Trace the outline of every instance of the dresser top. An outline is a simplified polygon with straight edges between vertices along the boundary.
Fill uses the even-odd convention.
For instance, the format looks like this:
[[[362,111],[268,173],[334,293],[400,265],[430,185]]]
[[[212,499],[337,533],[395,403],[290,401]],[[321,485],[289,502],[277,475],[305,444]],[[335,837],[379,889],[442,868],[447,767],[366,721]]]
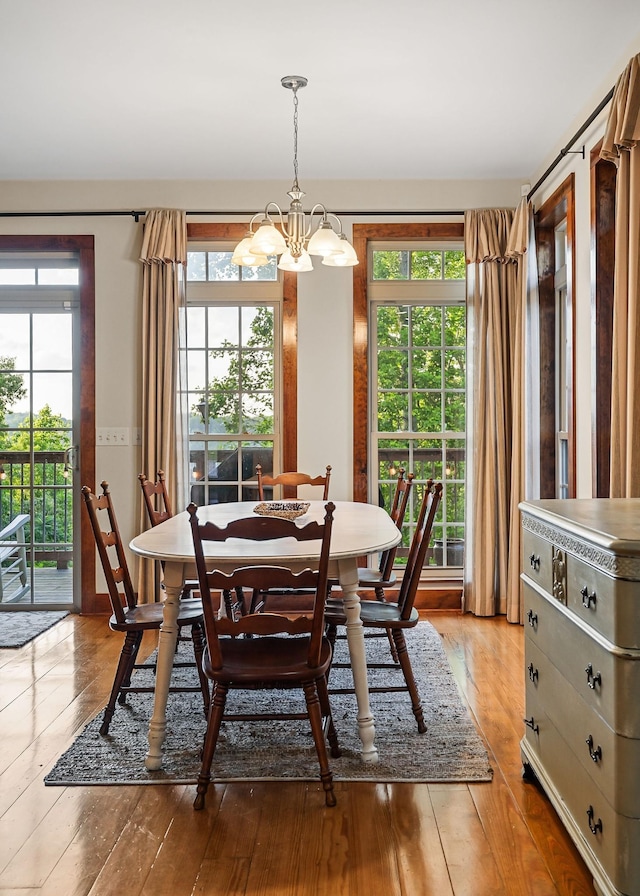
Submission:
[[[520,502],[519,506],[522,513],[545,522],[550,525],[559,528],[615,554],[640,556],[640,498],[618,499],[597,498],[593,499],[551,499]]]

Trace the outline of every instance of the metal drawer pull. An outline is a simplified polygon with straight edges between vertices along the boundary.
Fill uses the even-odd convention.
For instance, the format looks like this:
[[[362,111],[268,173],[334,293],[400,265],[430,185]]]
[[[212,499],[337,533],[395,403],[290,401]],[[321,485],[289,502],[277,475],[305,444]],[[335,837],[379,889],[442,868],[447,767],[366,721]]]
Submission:
[[[539,726],[535,723],[533,715],[530,720],[526,718],[523,720],[526,726],[530,727],[537,735],[539,732]]]
[[[602,751],[599,745],[594,749],[594,743],[592,735],[589,735],[586,741],[591,759],[595,762],[601,761],[602,757]]]
[[[538,618],[531,608],[527,615],[529,625],[533,628],[537,627]]]
[[[587,676],[587,681],[588,687],[595,690],[596,686],[602,684],[600,672],[593,674],[593,668],[590,662],[585,669]]]
[[[582,604],[586,609],[590,609],[593,604],[594,608],[596,605],[596,592],[589,593],[587,586],[585,585],[580,592],[582,596]]]
[[[531,568],[537,571],[540,569],[540,557],[535,555],[536,554],[531,554],[529,558]]]
[[[531,682],[536,683],[538,679],[538,670],[534,668],[533,664],[530,662],[528,669],[528,675]]]
[[[603,824],[602,826],[602,821],[599,817],[597,821],[594,824],[594,808],[590,805],[587,810],[587,812],[589,827],[593,835],[595,835],[599,832],[597,831],[602,832]]]

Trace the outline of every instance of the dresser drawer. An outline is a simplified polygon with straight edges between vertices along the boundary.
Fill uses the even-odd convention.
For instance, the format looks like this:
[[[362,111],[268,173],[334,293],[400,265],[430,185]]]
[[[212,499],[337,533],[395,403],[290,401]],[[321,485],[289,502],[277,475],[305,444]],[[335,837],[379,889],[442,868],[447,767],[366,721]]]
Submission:
[[[615,578],[589,564],[582,559],[566,553],[567,606],[581,619],[614,644],[624,648],[640,649],[640,582]]]
[[[529,640],[551,659],[561,674],[591,709],[599,714],[615,733],[631,738],[640,738],[640,700],[633,698],[640,693],[640,651],[623,651],[591,633],[588,628],[576,624],[575,617],[559,603],[539,593],[524,579],[525,640]]]
[[[522,535],[522,572],[533,580],[544,590],[550,592],[552,591],[552,545],[543,538],[528,530],[523,530]]]
[[[628,738],[615,733],[586,703],[572,688],[547,656],[528,640],[525,646],[526,678],[526,717],[535,716],[543,706],[546,716],[556,729],[562,731],[569,747],[586,772],[601,792],[607,795],[608,801],[616,812],[631,817],[640,817],[640,776],[636,773],[640,765],[640,740]]]
[[[531,712],[537,731],[527,728],[523,755],[538,775],[545,790],[583,854],[589,852],[589,858],[585,857],[592,870],[595,865],[602,869],[606,878],[613,884],[616,892],[631,896],[640,896],[640,819],[632,818],[616,813],[575,756],[570,748],[539,705],[532,701]]]

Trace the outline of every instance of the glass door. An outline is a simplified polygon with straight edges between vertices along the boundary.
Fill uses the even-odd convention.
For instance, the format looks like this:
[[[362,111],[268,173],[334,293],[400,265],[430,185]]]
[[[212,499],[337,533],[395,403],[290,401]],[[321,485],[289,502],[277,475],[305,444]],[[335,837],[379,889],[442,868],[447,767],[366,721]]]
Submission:
[[[73,253],[23,254],[0,260],[0,609],[72,608],[74,601],[74,559],[80,559],[74,535],[74,495],[76,490],[78,398],[74,359],[78,356],[79,326],[78,265]]]

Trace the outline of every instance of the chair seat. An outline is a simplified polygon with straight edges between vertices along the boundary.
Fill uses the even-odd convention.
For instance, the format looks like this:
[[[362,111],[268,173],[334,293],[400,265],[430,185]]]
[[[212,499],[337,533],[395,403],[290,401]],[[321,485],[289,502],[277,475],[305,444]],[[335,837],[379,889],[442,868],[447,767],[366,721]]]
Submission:
[[[133,608],[125,610],[125,622],[118,622],[114,614],[109,621],[109,625],[112,630],[126,632],[134,629],[143,630],[158,629],[163,619],[163,603],[156,602],[148,604],[141,604]],[[191,598],[187,601],[181,603],[177,623],[179,627],[186,626],[202,621],[203,615],[202,603],[200,599]]]
[[[392,572],[386,580],[378,569],[367,568],[359,569],[359,587],[364,588],[373,588],[377,587],[387,588],[392,587],[396,584],[397,580],[396,574]]]
[[[205,648],[203,664],[207,677],[217,681],[240,684],[244,681],[250,683],[252,687],[285,687],[289,683],[298,683],[315,679],[326,674],[332,658],[331,646],[326,638],[323,638],[319,667],[311,668],[308,664],[309,639],[305,637],[287,638],[269,637],[247,638],[225,638],[220,640],[223,663],[223,669],[212,669],[209,653]],[[264,684],[255,685],[265,675]]]
[[[410,628],[415,626],[419,620],[419,614],[415,607],[412,608],[411,613],[408,619],[402,619],[400,609],[396,603],[381,601],[365,600],[360,602],[360,617],[364,627]],[[326,601],[325,608],[325,622],[330,625],[346,625],[347,620],[343,600],[331,598]]]

